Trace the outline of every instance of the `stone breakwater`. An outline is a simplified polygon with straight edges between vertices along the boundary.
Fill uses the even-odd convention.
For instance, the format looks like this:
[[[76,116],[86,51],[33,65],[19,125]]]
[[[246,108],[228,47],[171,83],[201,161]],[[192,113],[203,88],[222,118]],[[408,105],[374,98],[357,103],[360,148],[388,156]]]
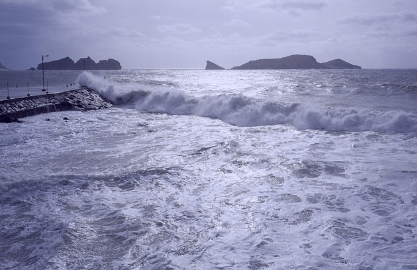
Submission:
[[[80,111],[96,110],[106,108],[113,107],[112,103],[103,99],[98,93],[93,90],[86,88],[81,88],[83,89],[72,90],[60,93],[26,97],[0,101],[0,122],[10,122],[17,121],[17,119],[44,113],[73,110]]]

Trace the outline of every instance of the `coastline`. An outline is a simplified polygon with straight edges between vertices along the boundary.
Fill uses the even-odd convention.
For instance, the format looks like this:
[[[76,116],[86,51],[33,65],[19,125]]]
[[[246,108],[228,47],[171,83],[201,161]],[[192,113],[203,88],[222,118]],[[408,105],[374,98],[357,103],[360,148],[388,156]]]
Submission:
[[[114,105],[108,101],[103,99],[98,93],[91,89],[87,88],[80,88],[80,89],[65,91],[65,92],[49,94],[33,96],[4,100],[0,100],[0,122],[19,122],[18,119],[39,114],[61,111],[68,111],[73,110],[80,111],[97,110],[105,108],[109,108]]]

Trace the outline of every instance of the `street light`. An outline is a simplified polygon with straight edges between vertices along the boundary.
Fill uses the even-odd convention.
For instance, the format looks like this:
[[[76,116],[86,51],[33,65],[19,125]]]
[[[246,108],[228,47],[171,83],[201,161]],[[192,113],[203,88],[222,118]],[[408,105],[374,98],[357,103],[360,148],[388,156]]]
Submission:
[[[7,90],[8,94],[7,99],[11,99],[10,98],[9,85],[7,81]]]
[[[43,81],[43,86],[42,91],[46,91],[45,86],[44,80],[45,82],[44,77],[44,61],[43,63],[44,57],[49,57],[49,55],[44,55],[46,56],[42,55],[42,67]]]

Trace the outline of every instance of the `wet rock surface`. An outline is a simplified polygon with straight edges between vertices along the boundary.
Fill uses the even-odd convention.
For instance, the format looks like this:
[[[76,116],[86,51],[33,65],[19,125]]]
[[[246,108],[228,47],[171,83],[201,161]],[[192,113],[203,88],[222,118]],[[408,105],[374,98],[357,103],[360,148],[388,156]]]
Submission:
[[[39,114],[52,112],[73,110],[80,111],[97,110],[114,106],[110,102],[105,100],[95,91],[87,88],[82,88],[82,89],[67,91],[62,93],[39,95],[41,96],[34,96],[0,101],[0,122],[4,122],[8,123],[17,121],[10,121],[16,119]]]

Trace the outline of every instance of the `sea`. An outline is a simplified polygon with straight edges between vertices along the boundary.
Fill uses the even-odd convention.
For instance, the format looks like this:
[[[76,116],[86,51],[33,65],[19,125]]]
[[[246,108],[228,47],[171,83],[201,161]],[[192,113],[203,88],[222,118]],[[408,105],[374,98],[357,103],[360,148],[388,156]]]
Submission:
[[[0,269],[146,269],[301,269],[305,270],[340,269],[364,270],[379,269],[417,269],[417,70],[168,70],[81,71],[44,71],[8,70],[0,71],[0,99],[43,94],[44,84],[50,94],[87,86],[115,104],[113,108],[86,112],[70,111],[42,114],[21,119],[23,123],[0,124]]]

